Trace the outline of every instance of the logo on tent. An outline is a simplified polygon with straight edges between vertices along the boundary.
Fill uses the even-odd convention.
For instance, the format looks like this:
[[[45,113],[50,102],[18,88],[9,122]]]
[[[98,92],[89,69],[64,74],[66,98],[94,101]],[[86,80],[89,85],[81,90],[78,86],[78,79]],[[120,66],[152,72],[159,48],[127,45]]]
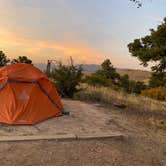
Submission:
[[[27,91],[23,91],[19,96],[19,99],[22,100],[28,100],[29,99],[29,95],[25,92]]]

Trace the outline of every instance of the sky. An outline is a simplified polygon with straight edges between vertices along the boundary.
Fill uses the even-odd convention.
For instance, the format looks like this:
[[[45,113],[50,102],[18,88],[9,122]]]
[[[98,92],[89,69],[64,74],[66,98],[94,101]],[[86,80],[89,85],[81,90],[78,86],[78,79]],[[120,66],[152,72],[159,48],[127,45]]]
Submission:
[[[0,30],[0,50],[4,51],[7,56],[11,59],[20,56],[28,56],[35,63],[46,63],[48,59],[54,59],[64,61],[66,61],[71,55],[75,62],[80,64],[84,63],[89,64],[101,64],[104,59],[109,58],[115,67],[126,68],[143,69],[138,60],[130,55],[128,51],[127,44],[133,41],[134,39],[142,37],[149,34],[149,29],[157,27],[162,21],[165,16],[166,18],[166,0],[143,0],[143,7],[138,9],[133,3],[128,0],[0,0],[0,19],[1,23]]]

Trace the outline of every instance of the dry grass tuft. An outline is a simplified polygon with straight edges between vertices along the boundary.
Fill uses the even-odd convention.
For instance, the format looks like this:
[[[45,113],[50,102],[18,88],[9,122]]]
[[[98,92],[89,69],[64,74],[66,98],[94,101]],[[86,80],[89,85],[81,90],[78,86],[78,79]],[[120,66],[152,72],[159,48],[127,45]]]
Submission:
[[[121,92],[115,91],[109,88],[103,87],[93,87],[85,84],[83,85],[82,86],[83,90],[77,93],[75,96],[76,99],[84,100],[85,101],[98,102],[106,104],[110,104],[113,105],[114,103],[123,104],[127,106],[127,108],[130,108],[130,110],[149,111],[155,112],[158,113],[166,114],[166,102],[163,102],[151,99],[140,95],[140,96],[132,94],[128,94]]]
[[[154,88],[147,90],[142,91],[142,93],[141,93],[143,96],[152,98],[158,100],[166,101],[166,88],[164,87],[156,87],[158,88]]]

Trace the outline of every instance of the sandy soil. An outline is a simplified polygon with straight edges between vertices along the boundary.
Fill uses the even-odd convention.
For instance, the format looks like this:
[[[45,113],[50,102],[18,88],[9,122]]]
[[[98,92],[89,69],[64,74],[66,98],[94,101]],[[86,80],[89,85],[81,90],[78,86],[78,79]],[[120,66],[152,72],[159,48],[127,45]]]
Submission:
[[[0,130],[0,135],[16,135],[53,134],[77,133],[81,134],[86,132],[91,134],[99,132],[107,133],[117,131],[122,132],[125,136],[123,140],[113,140],[111,139],[95,140],[55,141],[42,141],[20,142],[0,143],[0,166],[32,166],[36,165],[47,166],[79,166],[77,165],[86,166],[111,166],[133,166],[131,165],[140,166],[162,166],[166,165],[166,131],[157,128],[146,123],[146,117],[142,117],[137,114],[118,109],[110,108],[105,108],[97,104],[89,104],[78,101],[63,100],[65,107],[70,112],[70,116],[65,116],[54,118],[34,126],[15,126],[1,125]]]

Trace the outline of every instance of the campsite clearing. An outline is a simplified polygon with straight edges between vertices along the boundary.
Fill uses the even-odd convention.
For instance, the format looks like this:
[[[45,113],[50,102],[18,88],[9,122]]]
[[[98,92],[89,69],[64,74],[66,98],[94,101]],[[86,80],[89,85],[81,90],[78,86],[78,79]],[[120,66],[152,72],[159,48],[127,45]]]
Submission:
[[[99,133],[104,135],[110,133],[120,133],[125,137],[122,139],[114,139],[108,138],[81,140],[77,139],[61,140],[57,141],[53,140],[28,141],[10,142],[0,142],[0,165],[11,166],[31,166],[35,165],[48,166],[56,166],[62,165],[66,166],[89,165],[102,165],[106,166],[115,165],[133,165],[137,166],[166,165],[166,132],[153,126],[146,124],[146,118],[139,117],[139,114],[132,114],[122,109],[106,108],[98,104],[88,104],[83,102],[63,99],[62,101],[66,110],[70,112],[69,116],[56,117],[32,126],[12,126],[4,124],[0,124],[0,136],[6,136],[10,137],[15,136],[30,136],[55,135],[59,136],[67,134],[88,135],[95,135]]]
[[[107,111],[102,111],[103,108],[99,107],[98,107],[94,104],[87,104],[83,102],[70,100],[63,100],[64,107],[67,109],[65,110],[70,112],[70,115],[66,115],[53,118],[37,124],[35,125],[11,125],[1,124],[0,131],[0,136],[11,136],[9,137],[18,136],[28,136],[46,136],[51,135],[49,136],[55,135],[59,138],[60,136],[65,137],[65,135],[71,137],[71,135],[78,137],[82,136],[81,137],[90,135],[91,136],[101,134],[99,135],[117,134],[119,130],[117,126],[113,124],[112,125],[108,125],[110,118]],[[118,135],[121,135],[120,131]]]

